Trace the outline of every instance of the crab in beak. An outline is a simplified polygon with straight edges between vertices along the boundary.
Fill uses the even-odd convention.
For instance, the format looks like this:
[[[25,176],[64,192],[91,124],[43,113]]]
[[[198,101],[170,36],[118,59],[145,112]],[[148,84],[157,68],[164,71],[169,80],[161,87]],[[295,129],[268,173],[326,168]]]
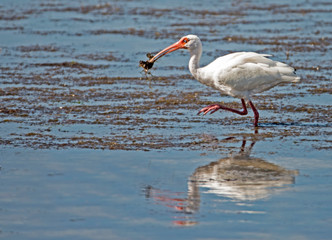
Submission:
[[[186,45],[189,41],[190,40],[186,37],[182,37],[179,41],[173,44],[162,50],[154,56],[149,55],[148,57],[151,58],[147,61],[140,61],[140,66],[142,67],[147,71],[152,68],[153,65],[155,61],[167,54],[177,50],[180,49],[187,49]]]

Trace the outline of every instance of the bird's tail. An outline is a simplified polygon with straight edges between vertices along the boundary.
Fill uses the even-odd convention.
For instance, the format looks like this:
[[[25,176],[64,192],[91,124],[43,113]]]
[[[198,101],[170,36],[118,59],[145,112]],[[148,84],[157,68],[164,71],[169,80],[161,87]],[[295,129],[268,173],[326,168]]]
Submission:
[[[295,76],[294,80],[292,81],[293,83],[300,82],[301,78],[299,76]],[[293,68],[293,74],[296,75],[296,70],[297,69]]]
[[[286,64],[279,62],[278,61],[277,65],[279,72],[283,81],[286,82],[290,82],[295,83],[300,81],[300,77],[298,76],[296,76],[296,69],[293,68]]]

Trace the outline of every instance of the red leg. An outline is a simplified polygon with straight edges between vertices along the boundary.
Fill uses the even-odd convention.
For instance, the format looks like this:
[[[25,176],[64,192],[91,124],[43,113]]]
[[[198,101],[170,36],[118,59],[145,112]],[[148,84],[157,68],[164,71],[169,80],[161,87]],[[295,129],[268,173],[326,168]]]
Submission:
[[[209,111],[212,114],[218,110],[220,109],[233,112],[238,114],[241,115],[247,115],[248,112],[247,109],[244,99],[241,99],[242,104],[243,108],[243,110],[242,111],[235,109],[231,108],[218,104],[213,104],[206,107],[202,109],[198,112],[198,114],[203,113],[205,116]]]
[[[218,104],[213,104],[206,107],[202,109],[198,112],[198,114],[202,113],[205,115],[210,112],[210,114],[212,114],[220,109],[233,112],[238,114],[241,115],[247,115],[248,111],[247,110],[246,104],[244,99],[241,99],[243,110],[239,110],[231,108]],[[258,111],[251,101],[249,101],[250,106],[252,109],[254,113],[254,126],[257,127],[258,125],[259,114]]]
[[[258,125],[259,114],[258,111],[251,101],[249,101],[250,106],[252,109],[254,113],[254,120],[255,118],[254,122],[254,126],[257,127]]]

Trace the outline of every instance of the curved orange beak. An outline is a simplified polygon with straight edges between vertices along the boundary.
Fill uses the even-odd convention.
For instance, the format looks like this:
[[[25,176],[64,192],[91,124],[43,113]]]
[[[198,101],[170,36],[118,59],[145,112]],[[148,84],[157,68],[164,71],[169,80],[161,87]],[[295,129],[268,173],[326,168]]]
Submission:
[[[152,58],[147,62],[154,62],[163,56],[174,51],[175,51],[179,49],[186,49],[187,47],[185,46],[186,42],[182,40],[184,39],[182,38],[177,42],[164,49],[158,53]]]

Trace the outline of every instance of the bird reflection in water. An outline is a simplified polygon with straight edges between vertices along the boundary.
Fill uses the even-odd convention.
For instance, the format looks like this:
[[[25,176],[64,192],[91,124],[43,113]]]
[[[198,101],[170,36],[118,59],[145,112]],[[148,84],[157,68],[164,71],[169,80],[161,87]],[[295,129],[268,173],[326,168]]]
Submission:
[[[175,225],[188,226],[197,224],[194,214],[198,212],[201,202],[201,194],[214,194],[221,197],[230,199],[240,204],[247,202],[268,198],[272,194],[290,189],[289,185],[295,183],[295,177],[299,172],[295,170],[288,170],[277,165],[255,157],[251,157],[250,154],[255,142],[252,142],[249,147],[246,147],[246,140],[243,140],[242,145],[239,152],[204,166],[198,167],[188,180],[188,192],[186,193],[168,191],[148,186],[145,189],[146,197],[153,200],[155,203],[163,205],[173,209],[176,214],[174,223]]]

